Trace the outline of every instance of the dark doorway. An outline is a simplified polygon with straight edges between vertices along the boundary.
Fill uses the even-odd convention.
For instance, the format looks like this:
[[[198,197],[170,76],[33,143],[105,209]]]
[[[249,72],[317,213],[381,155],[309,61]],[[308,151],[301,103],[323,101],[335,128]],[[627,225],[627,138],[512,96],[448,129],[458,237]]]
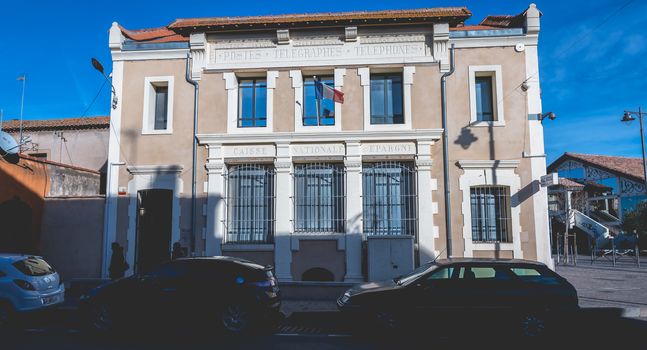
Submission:
[[[137,273],[144,273],[149,272],[158,265],[170,260],[172,209],[173,192],[169,190],[151,189],[153,190],[143,190],[138,192],[138,207],[135,267]]]

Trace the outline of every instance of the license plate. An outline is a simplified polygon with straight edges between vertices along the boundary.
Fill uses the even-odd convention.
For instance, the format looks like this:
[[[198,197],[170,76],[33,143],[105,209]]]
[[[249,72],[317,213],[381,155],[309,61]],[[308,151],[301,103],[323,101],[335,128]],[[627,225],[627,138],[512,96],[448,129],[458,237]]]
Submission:
[[[43,305],[47,305],[55,303],[59,300],[59,296],[57,295],[53,296],[51,296],[42,298],[42,301]]]

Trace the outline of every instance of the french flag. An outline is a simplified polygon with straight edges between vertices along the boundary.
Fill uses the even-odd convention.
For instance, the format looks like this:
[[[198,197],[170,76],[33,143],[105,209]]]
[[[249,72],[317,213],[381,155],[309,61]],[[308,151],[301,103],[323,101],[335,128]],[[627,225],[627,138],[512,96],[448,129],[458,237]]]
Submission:
[[[315,82],[315,89],[316,99],[320,100],[324,98],[334,100],[332,101],[344,104],[344,93],[329,86],[316,79]]]

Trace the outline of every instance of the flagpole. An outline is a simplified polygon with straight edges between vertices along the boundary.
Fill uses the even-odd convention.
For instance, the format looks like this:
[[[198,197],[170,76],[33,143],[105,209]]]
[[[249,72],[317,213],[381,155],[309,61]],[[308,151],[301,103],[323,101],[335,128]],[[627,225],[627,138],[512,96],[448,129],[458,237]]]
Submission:
[[[25,86],[26,78],[26,74],[25,74],[21,77],[22,83],[22,89],[21,104],[20,115],[19,136],[19,153],[22,153],[23,135],[23,118],[24,104]]]
[[[2,131],[3,123],[4,110],[2,109],[0,109],[0,131]]]
[[[318,86],[318,82],[320,85],[320,81],[319,81],[317,76],[313,76],[313,77],[315,81],[315,90],[316,102],[316,106],[317,126],[321,125],[320,118],[320,106],[321,100],[323,97],[323,90],[320,95],[318,92],[319,87]]]

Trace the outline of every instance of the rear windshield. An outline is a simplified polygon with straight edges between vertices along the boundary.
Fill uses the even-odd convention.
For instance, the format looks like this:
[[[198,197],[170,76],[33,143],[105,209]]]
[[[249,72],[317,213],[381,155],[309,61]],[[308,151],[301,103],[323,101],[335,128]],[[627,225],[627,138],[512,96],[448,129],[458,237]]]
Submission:
[[[31,257],[31,258],[26,259],[15,262],[13,265],[15,268],[24,274],[30,276],[42,276],[51,274],[55,272],[53,268],[42,259],[38,258]]]

